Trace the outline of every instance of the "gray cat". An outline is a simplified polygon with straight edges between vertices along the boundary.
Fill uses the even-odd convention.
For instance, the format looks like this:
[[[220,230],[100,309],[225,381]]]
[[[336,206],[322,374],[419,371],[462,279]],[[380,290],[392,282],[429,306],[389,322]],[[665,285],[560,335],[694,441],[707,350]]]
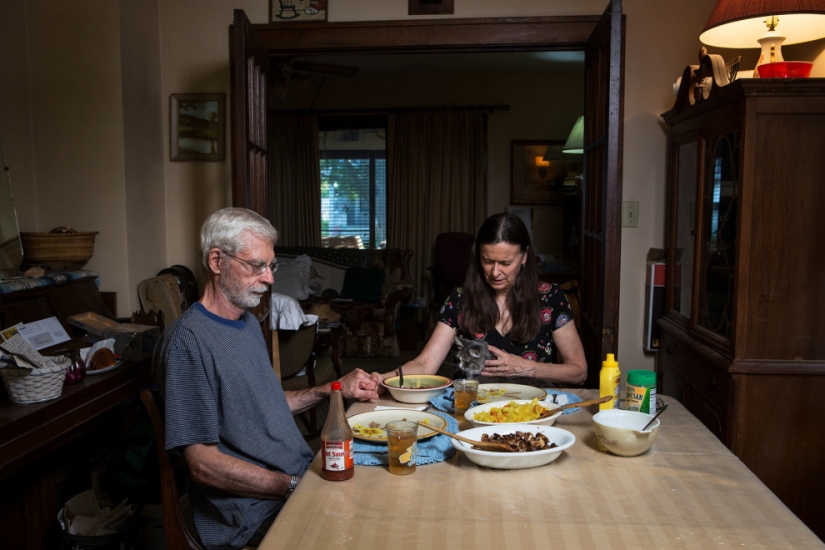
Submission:
[[[457,356],[459,363],[459,367],[465,374],[469,378],[478,378],[485,365],[486,360],[496,358],[489,350],[487,342],[483,340],[470,340],[459,337],[455,337],[455,342],[458,348]]]
[[[480,372],[484,369],[486,360],[491,360],[497,358],[489,350],[487,341],[481,340],[473,340],[455,337],[455,343],[458,349],[456,355],[458,362],[458,367],[467,378],[477,379],[482,383],[500,383],[519,384],[540,387],[554,387],[552,382],[535,378],[519,376],[481,376]]]

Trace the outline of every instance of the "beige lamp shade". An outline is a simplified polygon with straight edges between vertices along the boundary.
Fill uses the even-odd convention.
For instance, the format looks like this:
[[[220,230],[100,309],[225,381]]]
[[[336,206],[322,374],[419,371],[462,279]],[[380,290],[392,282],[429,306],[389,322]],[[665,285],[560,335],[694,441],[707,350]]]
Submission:
[[[779,21],[775,29],[785,36],[784,44],[795,44],[819,39],[825,37],[825,0],[719,0],[699,38],[703,44],[726,48],[755,48],[761,46],[757,40],[765,34],[767,29],[766,20],[772,16],[777,16]]]

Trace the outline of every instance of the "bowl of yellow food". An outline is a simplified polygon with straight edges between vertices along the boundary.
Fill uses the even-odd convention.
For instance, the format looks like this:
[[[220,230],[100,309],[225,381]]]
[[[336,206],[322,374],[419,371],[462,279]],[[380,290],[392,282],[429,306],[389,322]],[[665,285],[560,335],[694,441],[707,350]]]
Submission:
[[[465,414],[465,419],[477,427],[516,423],[551,426],[563,411],[554,411],[559,405],[535,399],[529,400],[521,400],[501,401],[483,404],[468,409]]]
[[[649,450],[656,439],[659,430],[660,422],[657,418],[647,430],[643,430],[644,426],[649,423],[652,417],[646,413],[616,409],[609,409],[597,412],[593,417],[593,424],[595,433],[598,440],[607,450],[614,454],[627,457],[639,455]]]
[[[381,383],[382,386],[388,389],[393,398],[400,402],[418,404],[428,403],[433,398],[441,394],[452,384],[452,380],[446,377],[434,375],[412,374],[403,376],[403,388],[400,384],[400,377],[397,376],[385,378]]]
[[[519,450],[515,452],[488,451],[474,448],[471,444],[451,439],[453,447],[463,452],[469,460],[481,466],[499,469],[519,469],[543,466],[555,460],[567,449],[575,443],[575,436],[569,431],[555,427],[536,425],[527,426],[523,425],[497,425],[474,428],[462,431],[457,434],[478,441],[502,441],[511,446],[516,446]]]

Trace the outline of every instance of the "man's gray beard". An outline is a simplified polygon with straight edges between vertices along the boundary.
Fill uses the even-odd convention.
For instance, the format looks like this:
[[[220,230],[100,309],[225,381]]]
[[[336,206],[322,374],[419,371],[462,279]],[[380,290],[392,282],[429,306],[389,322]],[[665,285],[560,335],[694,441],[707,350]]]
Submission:
[[[260,302],[261,296],[257,294],[252,294],[252,292],[257,290],[264,293],[266,289],[265,285],[261,285],[262,288],[251,287],[245,290],[237,287],[234,279],[229,280],[223,279],[218,281],[218,287],[226,297],[229,302],[236,307],[243,309],[248,309],[256,307]]]

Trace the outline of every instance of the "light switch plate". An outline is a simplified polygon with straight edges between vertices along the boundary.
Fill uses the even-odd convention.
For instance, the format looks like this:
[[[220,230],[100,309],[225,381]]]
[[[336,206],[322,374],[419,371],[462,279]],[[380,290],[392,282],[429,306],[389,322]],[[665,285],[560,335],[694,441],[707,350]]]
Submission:
[[[638,227],[639,201],[626,201],[622,203],[622,227]]]

